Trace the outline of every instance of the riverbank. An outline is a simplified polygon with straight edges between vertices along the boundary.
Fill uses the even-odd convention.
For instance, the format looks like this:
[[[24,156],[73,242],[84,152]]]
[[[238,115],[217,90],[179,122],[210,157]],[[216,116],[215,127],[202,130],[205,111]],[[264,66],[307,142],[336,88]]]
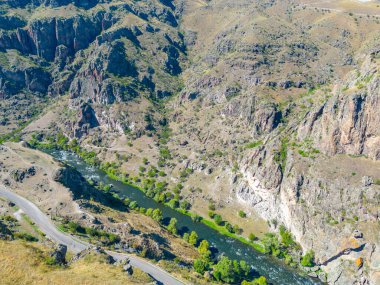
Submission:
[[[265,249],[263,245],[259,243],[255,242],[251,242],[244,238],[244,237],[228,232],[228,231],[225,227],[217,225],[216,223],[203,217],[202,216],[199,222],[213,229],[219,233],[227,237],[236,239],[245,244],[250,246],[254,249],[261,253],[265,253]],[[121,182],[126,185],[133,187],[139,190],[145,194],[145,192],[143,188],[136,184],[135,184],[128,182],[112,173],[102,170],[109,177],[114,180]],[[163,204],[180,213],[186,215],[190,217],[197,215],[197,214],[190,211],[185,210],[177,208],[173,208],[167,203],[163,203]]]

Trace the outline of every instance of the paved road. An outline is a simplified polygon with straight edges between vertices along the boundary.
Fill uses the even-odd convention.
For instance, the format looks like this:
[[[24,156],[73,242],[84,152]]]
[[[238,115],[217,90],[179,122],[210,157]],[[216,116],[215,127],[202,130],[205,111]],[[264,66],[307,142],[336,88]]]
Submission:
[[[38,207],[31,202],[17,194],[11,191],[7,190],[4,186],[0,185],[0,195],[16,204],[40,229],[43,232],[52,240],[58,243],[65,244],[71,252],[77,253],[92,246],[92,245],[81,240],[75,237],[59,231],[48,216],[41,211]],[[181,282],[168,273],[157,266],[141,258],[132,255],[110,251],[105,251],[116,260],[121,260],[129,258],[130,264],[152,276],[156,280],[164,284],[173,285],[181,285],[185,284]]]

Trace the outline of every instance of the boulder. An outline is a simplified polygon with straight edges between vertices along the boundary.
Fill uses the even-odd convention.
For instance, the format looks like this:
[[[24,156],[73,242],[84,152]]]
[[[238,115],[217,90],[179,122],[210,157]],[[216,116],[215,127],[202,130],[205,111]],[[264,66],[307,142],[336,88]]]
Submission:
[[[58,244],[54,250],[51,254],[50,256],[55,259],[54,260],[55,264],[62,264],[66,263],[66,260],[67,246],[62,244]]]

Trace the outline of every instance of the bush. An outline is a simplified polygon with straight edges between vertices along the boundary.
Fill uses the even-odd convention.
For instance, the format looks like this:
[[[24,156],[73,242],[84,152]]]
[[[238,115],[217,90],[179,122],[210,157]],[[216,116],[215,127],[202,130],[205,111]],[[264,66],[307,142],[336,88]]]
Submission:
[[[245,218],[247,216],[245,212],[241,210],[239,211],[239,215],[241,218]]]
[[[252,285],[267,285],[268,283],[267,284],[267,280],[264,276],[260,276],[260,277],[253,280]]]
[[[221,281],[227,283],[236,283],[240,281],[241,281],[248,276],[250,272],[250,268],[249,265],[247,265],[245,261],[241,261],[239,262],[235,260],[233,261],[228,258],[229,257],[223,256],[214,267],[214,270],[213,275],[217,281]]]
[[[189,210],[191,207],[191,205],[188,201],[184,200],[180,203],[180,208],[184,210]]]
[[[214,220],[217,225],[221,225],[223,221],[221,215],[217,214],[214,215]]]
[[[209,264],[208,262],[201,259],[196,259],[194,262],[193,266],[195,271],[198,273],[203,275],[209,268]]]
[[[172,217],[167,228],[172,234],[176,235],[177,233],[177,219],[173,218]]]
[[[198,236],[196,232],[194,231],[193,230],[190,234],[189,239],[189,243],[194,246],[197,244],[198,240]]]
[[[160,223],[162,222],[163,216],[162,211],[160,209],[157,209],[153,210],[152,214],[152,218],[156,221]]]
[[[189,233],[184,233],[183,236],[183,240],[186,240],[184,241],[189,242],[189,237],[190,237]]]
[[[22,232],[15,232],[14,234],[14,238],[19,239],[20,239],[31,242],[37,242],[38,240],[37,238],[32,235],[28,233]]]
[[[271,254],[274,256],[279,256],[281,252],[280,247],[280,245],[277,236],[272,233],[267,233],[262,240],[263,245],[264,247],[265,253]]]
[[[147,209],[145,214],[148,216],[152,217],[153,209],[151,208],[149,208]]]
[[[202,219],[202,217],[196,214],[192,213],[191,216],[191,220],[192,218],[193,222],[200,222]]]
[[[211,255],[211,251],[209,249],[209,242],[206,240],[202,240],[198,248],[198,251],[200,255],[202,260],[209,262],[210,260]]]
[[[176,199],[172,199],[168,202],[168,206],[174,209],[178,208],[179,206],[179,201]]]
[[[280,231],[281,241],[286,247],[292,246],[296,243],[295,242],[293,239],[292,234],[284,227],[286,226],[281,225],[280,227]]]
[[[131,209],[135,209],[139,206],[138,205],[136,201],[131,201],[133,202],[130,202],[129,206]]]
[[[305,255],[302,257],[301,261],[301,265],[305,267],[312,267],[314,264],[314,256],[315,256],[313,251],[312,250],[308,250],[310,251],[307,251]]]
[[[225,224],[225,228],[226,228],[228,232],[233,233],[234,233],[234,229],[232,225],[230,223],[226,222]]]
[[[255,234],[251,233],[250,233],[248,238],[250,238],[248,239],[252,242],[255,241],[257,237],[256,236]]]

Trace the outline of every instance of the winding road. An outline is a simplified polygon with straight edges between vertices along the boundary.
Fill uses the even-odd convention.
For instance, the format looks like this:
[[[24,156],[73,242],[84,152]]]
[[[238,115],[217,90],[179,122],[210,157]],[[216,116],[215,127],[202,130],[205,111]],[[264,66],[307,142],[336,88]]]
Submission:
[[[38,208],[35,204],[15,193],[6,189],[7,188],[0,184],[0,196],[16,204],[33,221],[46,236],[57,243],[63,244],[67,246],[69,250],[75,253],[78,253],[93,246],[89,243],[83,241],[75,237],[58,230],[49,217]],[[157,281],[163,284],[174,285],[181,285],[185,284],[157,266],[141,258],[128,254],[111,251],[105,251],[116,260],[123,260],[127,258],[130,260],[130,264],[135,267],[138,268],[148,274]]]

